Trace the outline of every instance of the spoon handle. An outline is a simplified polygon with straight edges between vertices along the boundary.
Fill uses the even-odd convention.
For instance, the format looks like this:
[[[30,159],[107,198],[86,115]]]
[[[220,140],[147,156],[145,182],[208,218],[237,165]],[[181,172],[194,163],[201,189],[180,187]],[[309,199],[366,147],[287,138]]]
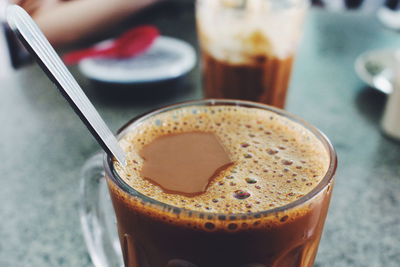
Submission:
[[[7,9],[7,21],[10,26],[47,75],[56,85],[62,94],[67,100],[77,114],[108,155],[115,157],[122,165],[125,165],[125,153],[119,145],[117,140],[105,123],[73,77],[37,25],[24,9],[16,5],[10,5]]]

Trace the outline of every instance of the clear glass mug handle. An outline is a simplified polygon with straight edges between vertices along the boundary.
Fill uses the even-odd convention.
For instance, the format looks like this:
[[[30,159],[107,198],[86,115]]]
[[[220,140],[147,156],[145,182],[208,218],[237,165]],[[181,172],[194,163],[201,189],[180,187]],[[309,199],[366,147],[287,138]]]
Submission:
[[[104,173],[103,162],[104,153],[98,152],[86,161],[81,171],[80,198],[80,217],[82,229],[86,245],[93,263],[97,267],[119,267],[123,266],[123,259],[118,236],[115,216],[108,190]]]

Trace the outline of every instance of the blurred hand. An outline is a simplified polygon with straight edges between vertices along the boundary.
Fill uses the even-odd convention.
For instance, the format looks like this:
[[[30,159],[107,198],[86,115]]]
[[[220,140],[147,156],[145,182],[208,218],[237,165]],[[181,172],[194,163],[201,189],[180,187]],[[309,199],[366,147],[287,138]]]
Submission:
[[[34,19],[51,43],[56,46],[63,46],[78,41],[96,33],[108,29],[127,17],[151,5],[165,0],[10,0],[19,5],[32,15]]]
[[[39,11],[40,10],[45,10],[50,9],[50,8],[55,6],[58,2],[61,2],[61,0],[13,0],[12,2],[15,4],[17,4],[24,8],[29,14],[33,14]]]

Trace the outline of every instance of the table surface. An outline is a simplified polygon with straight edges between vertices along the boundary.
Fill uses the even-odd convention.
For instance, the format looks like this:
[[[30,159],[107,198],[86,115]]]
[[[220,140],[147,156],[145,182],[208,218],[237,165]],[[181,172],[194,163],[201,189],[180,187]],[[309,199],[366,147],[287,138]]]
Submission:
[[[357,77],[353,68],[354,59],[365,50],[400,46],[399,34],[384,29],[373,15],[354,13],[331,13],[314,9],[309,15],[302,44],[296,62],[287,106],[288,110],[301,116],[318,127],[329,136],[337,150],[339,158],[339,166],[333,198],[315,266],[348,266],[400,266],[400,144],[386,138],[380,132],[379,124],[386,96],[365,87]],[[0,221],[0,266],[92,266],[82,236],[78,214],[80,170],[84,160],[100,148],[62,97],[37,66],[33,65],[0,77],[0,160]],[[114,131],[131,118],[150,109],[175,102],[202,97],[199,68],[197,66],[185,79],[173,84],[131,88],[107,87],[92,83],[80,75],[76,68],[71,69],[105,120]],[[150,15],[132,19],[131,23],[152,22],[159,26],[163,34],[184,39],[197,47],[192,2],[186,1],[171,7],[163,6],[162,10],[153,10]]]

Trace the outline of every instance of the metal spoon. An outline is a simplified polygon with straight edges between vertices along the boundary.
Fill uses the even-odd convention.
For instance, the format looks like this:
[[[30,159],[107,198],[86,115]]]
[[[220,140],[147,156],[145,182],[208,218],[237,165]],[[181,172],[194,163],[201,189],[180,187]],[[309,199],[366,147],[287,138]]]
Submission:
[[[357,59],[355,63],[355,68],[356,72],[361,79],[373,88],[374,88],[386,94],[390,94],[393,89],[393,70],[396,63],[400,57],[400,51],[396,49],[384,49],[382,50],[376,50],[368,51],[360,55]]]
[[[119,145],[117,140],[105,123],[73,77],[37,25],[24,9],[16,5],[9,5],[6,11],[8,23],[13,30],[47,75],[56,85],[62,94],[67,100],[72,107],[107,154],[116,158],[121,165],[126,166],[125,153]]]
[[[392,84],[393,75],[392,70],[388,69],[384,69],[378,74],[372,77],[372,82],[375,88],[379,88],[382,91],[388,94],[392,93],[393,89],[393,82]]]

